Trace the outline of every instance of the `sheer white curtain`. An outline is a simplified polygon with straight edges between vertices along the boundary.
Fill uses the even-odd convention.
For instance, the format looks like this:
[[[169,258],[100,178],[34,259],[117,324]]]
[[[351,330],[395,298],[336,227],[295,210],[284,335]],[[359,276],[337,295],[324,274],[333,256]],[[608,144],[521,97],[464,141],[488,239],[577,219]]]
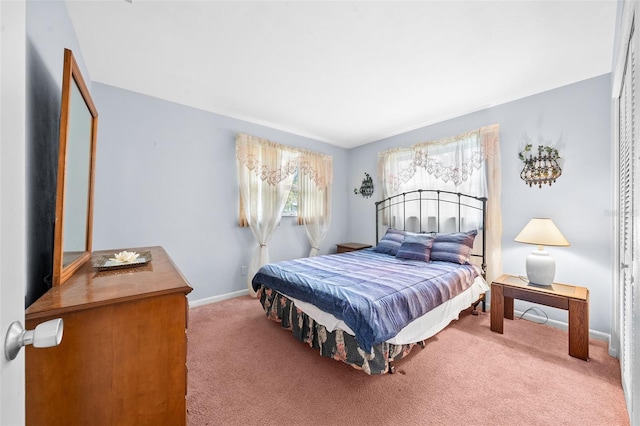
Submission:
[[[240,225],[249,225],[258,245],[249,265],[248,276],[248,286],[250,294],[255,295],[251,283],[252,278],[261,266],[269,262],[269,253],[267,245],[281,217],[283,209],[292,186],[297,164],[298,152],[286,146],[245,134],[239,134],[236,139],[236,151],[238,178],[240,189],[241,210]]]
[[[319,246],[324,239],[329,229],[331,221],[331,198],[333,173],[332,164],[332,157],[314,152],[301,151],[299,161],[298,187],[299,191],[298,196],[299,203],[298,210],[298,223],[305,225],[307,236],[311,247],[309,256],[316,256],[319,250]]]
[[[488,198],[487,209],[487,279],[491,280],[502,273],[501,243],[502,228],[501,207],[501,183],[499,137],[499,125],[492,125],[452,137],[418,144],[407,148],[392,149],[378,154],[378,174],[382,184],[383,198],[418,189],[438,189]],[[405,217],[405,212],[395,211],[385,219],[390,226],[394,226],[394,218]],[[466,216],[466,221],[475,221],[480,219]]]

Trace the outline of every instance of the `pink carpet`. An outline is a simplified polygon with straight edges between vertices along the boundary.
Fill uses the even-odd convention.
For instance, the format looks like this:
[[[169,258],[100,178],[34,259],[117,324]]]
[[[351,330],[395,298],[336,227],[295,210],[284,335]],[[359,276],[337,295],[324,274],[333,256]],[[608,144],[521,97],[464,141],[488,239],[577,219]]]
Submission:
[[[488,312],[475,317],[466,312],[444,330],[429,340],[424,350],[416,347],[409,356],[395,363],[398,373],[392,375],[370,376],[343,363],[322,357],[312,348],[294,339],[291,333],[265,317],[258,300],[245,296],[191,309],[188,332],[188,420],[190,425],[385,425],[389,424],[428,425],[486,424],[492,425],[629,425],[621,383],[618,359],[608,357],[606,341],[590,340],[590,360],[586,362],[569,356],[567,332],[523,320],[505,321],[505,335],[490,332],[490,316]]]

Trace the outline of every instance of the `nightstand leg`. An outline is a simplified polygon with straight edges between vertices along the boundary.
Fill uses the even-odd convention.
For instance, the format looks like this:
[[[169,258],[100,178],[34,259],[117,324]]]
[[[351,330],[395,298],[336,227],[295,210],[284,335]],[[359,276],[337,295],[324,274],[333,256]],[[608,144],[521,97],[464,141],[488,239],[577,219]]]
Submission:
[[[589,354],[589,305],[588,301],[582,301],[570,299],[569,302],[569,355],[585,360],[588,360]]]
[[[513,320],[514,318],[514,298],[512,297],[506,297],[505,295],[504,300],[504,317],[508,319]]]
[[[505,310],[505,301],[503,289],[503,286],[492,283],[491,288],[491,310],[490,327],[491,331],[497,332],[503,335],[503,321]]]

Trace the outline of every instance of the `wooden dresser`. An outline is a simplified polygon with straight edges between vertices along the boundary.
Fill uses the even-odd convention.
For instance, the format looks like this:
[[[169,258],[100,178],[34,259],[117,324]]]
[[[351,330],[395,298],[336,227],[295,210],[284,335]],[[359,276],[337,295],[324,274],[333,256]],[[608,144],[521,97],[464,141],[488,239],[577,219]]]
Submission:
[[[93,252],[91,260],[62,285],[51,289],[27,309],[25,314],[26,328],[31,329],[43,321],[60,317],[64,322],[63,340],[59,346],[51,348],[26,347],[26,425],[186,425],[186,371],[188,303],[186,296],[192,289],[162,247],[127,249],[139,252],[150,250],[153,260],[139,267],[98,272],[92,265],[96,259],[122,250]]]

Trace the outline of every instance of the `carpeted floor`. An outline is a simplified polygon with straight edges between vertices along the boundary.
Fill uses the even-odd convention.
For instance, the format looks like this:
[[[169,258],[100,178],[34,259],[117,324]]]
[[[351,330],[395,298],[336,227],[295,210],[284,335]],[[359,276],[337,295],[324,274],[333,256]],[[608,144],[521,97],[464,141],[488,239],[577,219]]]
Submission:
[[[608,356],[606,341],[590,340],[590,360],[586,362],[569,356],[567,332],[523,320],[505,321],[505,335],[489,331],[490,316],[488,312],[475,317],[466,312],[444,330],[429,340],[424,350],[416,347],[408,357],[395,363],[398,373],[392,375],[370,376],[343,363],[322,357],[313,349],[293,338],[290,331],[281,329],[279,324],[267,319],[258,300],[245,296],[191,309],[188,332],[188,421],[191,426],[208,425],[449,425],[470,424],[493,425],[629,425],[621,383],[618,360]]]

